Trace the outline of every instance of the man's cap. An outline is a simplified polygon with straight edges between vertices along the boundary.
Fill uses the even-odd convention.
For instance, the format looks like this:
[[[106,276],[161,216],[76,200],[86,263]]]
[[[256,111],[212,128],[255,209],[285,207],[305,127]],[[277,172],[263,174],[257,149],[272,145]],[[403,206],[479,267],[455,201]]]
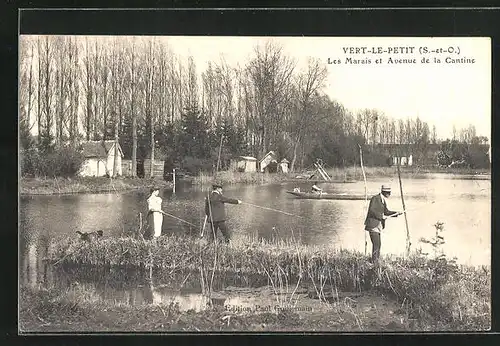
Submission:
[[[388,185],[382,185],[381,190],[383,192],[389,192],[390,194],[391,190],[391,187]]]

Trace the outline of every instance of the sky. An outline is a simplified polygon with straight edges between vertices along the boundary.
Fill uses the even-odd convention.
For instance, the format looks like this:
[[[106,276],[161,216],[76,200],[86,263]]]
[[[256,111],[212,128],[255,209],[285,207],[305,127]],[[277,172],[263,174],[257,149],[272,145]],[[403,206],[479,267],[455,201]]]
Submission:
[[[327,64],[328,77],[324,91],[333,99],[338,101],[351,111],[367,108],[374,108],[393,118],[419,117],[431,126],[435,124],[439,138],[451,138],[454,124],[458,130],[471,124],[476,127],[477,135],[491,136],[491,43],[489,38],[461,38],[345,37],[243,37],[176,36],[164,38],[175,53],[186,58],[192,56],[199,70],[204,70],[208,61],[220,61],[221,57],[230,65],[245,64],[253,52],[255,45],[271,40],[283,46],[284,53],[297,60],[299,69],[304,67],[308,57],[318,58]],[[395,59],[416,59],[416,63],[388,63],[388,57]],[[370,59],[370,64],[347,63],[347,58],[363,60]],[[468,63],[448,63],[445,58],[451,59],[469,59]],[[328,64],[328,58],[332,61],[339,59],[341,64]],[[429,59],[429,63],[420,62],[424,57]],[[356,48],[366,47],[364,52],[360,49],[356,55]],[[376,64],[378,58],[382,58],[382,63]],[[435,62],[433,58],[440,58],[440,63]],[[426,46],[428,53],[421,51]]]

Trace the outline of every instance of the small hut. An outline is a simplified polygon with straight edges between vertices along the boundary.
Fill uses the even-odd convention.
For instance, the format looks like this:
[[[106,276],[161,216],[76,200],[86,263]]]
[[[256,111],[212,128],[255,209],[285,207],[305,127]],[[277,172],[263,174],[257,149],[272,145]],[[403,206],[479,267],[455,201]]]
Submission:
[[[269,166],[273,166],[278,164],[277,160],[277,156],[275,152],[273,151],[269,151],[268,153],[263,156],[259,162],[259,166],[260,172],[270,171],[269,170]]]
[[[121,163],[122,171],[122,175],[125,176],[132,176],[132,160],[128,159],[122,159],[122,165]]]
[[[289,161],[285,158],[283,158],[280,163],[279,165],[280,171],[284,173],[288,173],[289,167]]]
[[[240,156],[233,158],[231,161],[230,167],[232,171],[245,172],[256,172],[257,170],[257,160],[255,157],[247,156]]]
[[[164,168],[165,164],[164,160],[154,160],[153,167],[153,178],[159,178],[163,179],[164,177]],[[151,161],[150,157],[143,160],[144,176],[146,178],[150,178],[151,176]]]
[[[81,152],[85,159],[79,173],[80,176],[94,176],[98,177],[107,175],[112,176],[114,172],[115,152],[115,140],[108,140],[106,141],[89,141],[82,143],[82,147]],[[122,165],[123,151],[118,143],[118,151],[117,164],[118,168],[117,175],[122,175]]]

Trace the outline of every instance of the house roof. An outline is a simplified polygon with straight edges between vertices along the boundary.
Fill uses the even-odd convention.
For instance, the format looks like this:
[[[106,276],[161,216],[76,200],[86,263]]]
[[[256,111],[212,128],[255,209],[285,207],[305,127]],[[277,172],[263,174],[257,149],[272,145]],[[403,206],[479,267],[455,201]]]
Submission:
[[[273,151],[269,151],[268,153],[263,156],[260,160],[261,161],[263,161],[266,157],[271,156],[276,156],[276,153]]]
[[[94,157],[101,158],[105,158],[110,150],[114,147],[114,140],[109,140],[105,141],[88,141],[82,143],[82,153],[85,158],[90,158]],[[118,145],[118,149],[120,152],[120,154],[123,158],[123,153],[119,144]]]
[[[256,161],[258,160],[254,157],[248,156],[240,156],[237,158],[241,158],[248,161]]]

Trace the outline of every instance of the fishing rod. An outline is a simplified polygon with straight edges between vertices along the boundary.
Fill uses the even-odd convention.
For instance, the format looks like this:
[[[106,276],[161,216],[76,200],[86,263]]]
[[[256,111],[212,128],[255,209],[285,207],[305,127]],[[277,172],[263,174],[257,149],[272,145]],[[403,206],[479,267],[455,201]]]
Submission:
[[[412,211],[420,209],[427,207],[429,207],[429,205],[424,205],[426,206],[422,206],[414,208],[403,210],[402,212],[398,212],[398,213],[387,216],[387,218],[395,217],[399,215],[401,215],[408,212],[408,211]],[[434,201],[433,201],[429,204],[433,204],[436,202]]]
[[[195,227],[199,227],[187,221],[170,214],[167,213],[161,210],[158,212],[160,212],[165,215],[171,217],[187,224]]]

